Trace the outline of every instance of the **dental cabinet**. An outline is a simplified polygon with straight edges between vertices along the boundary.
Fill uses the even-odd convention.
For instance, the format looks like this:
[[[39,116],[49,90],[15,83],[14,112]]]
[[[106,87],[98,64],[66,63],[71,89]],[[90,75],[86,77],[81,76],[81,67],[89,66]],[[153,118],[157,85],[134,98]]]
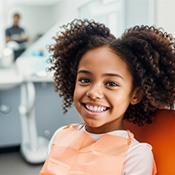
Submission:
[[[40,58],[33,57],[19,58],[15,65],[15,70],[17,70],[17,74],[21,76],[17,82],[16,80],[16,84],[9,84],[2,79],[0,75],[0,104],[1,108],[0,117],[0,148],[5,147],[20,145],[20,150],[21,154],[27,162],[34,164],[44,162],[47,155],[48,143],[55,130],[62,126],[70,123],[74,123],[81,122],[80,118],[73,107],[72,107],[68,113],[63,115],[62,104],[62,100],[59,96],[54,90],[54,84],[51,75],[46,75],[45,68],[45,61]],[[16,75],[14,74],[9,77],[18,79],[12,76]]]
[[[19,107],[21,103],[21,85],[18,85],[12,89],[2,90],[0,90],[0,104],[2,109],[0,113],[0,148],[13,146],[20,145],[21,141],[21,123],[20,118]],[[43,136],[49,139],[54,131],[59,125],[59,115],[58,117],[59,111],[59,99],[55,93],[53,91],[53,83],[47,83],[49,82],[41,83],[38,82],[34,83],[36,96],[35,97],[35,108],[36,122],[38,134],[39,135]],[[53,102],[53,106],[50,102],[48,101]],[[49,103],[50,105],[47,104]]]

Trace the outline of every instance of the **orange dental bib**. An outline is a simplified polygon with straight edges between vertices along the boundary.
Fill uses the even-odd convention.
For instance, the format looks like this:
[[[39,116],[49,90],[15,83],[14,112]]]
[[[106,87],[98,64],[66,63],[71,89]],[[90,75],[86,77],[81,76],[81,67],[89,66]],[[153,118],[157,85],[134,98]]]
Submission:
[[[128,139],[120,136],[115,136],[108,134],[104,134],[99,140],[95,140],[84,131],[82,130],[78,130],[75,128],[67,128],[58,132],[52,145],[51,151],[39,175],[120,175],[122,174],[124,159],[130,144],[131,140],[130,134],[128,134],[129,138]]]

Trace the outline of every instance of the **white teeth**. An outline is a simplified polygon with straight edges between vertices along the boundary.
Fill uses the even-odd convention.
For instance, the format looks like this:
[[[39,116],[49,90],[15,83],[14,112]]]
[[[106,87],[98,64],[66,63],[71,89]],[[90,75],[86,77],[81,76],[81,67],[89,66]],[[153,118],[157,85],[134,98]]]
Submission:
[[[86,105],[86,108],[91,111],[94,112],[102,112],[106,110],[106,107],[98,106]]]

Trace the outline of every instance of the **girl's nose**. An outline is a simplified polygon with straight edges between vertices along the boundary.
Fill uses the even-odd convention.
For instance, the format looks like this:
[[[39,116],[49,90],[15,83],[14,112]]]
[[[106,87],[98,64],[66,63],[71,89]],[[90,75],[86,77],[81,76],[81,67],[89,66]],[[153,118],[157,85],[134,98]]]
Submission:
[[[94,100],[95,99],[100,99],[104,97],[103,93],[100,87],[94,86],[96,87],[93,87],[87,91],[86,95],[90,98]]]

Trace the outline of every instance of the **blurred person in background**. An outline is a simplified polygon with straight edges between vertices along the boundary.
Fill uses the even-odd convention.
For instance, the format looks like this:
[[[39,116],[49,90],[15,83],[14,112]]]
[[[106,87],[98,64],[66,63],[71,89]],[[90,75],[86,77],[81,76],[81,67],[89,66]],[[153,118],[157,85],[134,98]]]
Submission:
[[[7,46],[8,47],[12,49],[13,49],[14,53],[14,60],[16,60],[26,49],[27,45],[28,37],[25,32],[25,29],[21,27],[20,28],[19,22],[20,24],[21,15],[18,13],[14,13],[13,16],[13,22],[12,26],[8,27],[5,31],[6,40]]]

